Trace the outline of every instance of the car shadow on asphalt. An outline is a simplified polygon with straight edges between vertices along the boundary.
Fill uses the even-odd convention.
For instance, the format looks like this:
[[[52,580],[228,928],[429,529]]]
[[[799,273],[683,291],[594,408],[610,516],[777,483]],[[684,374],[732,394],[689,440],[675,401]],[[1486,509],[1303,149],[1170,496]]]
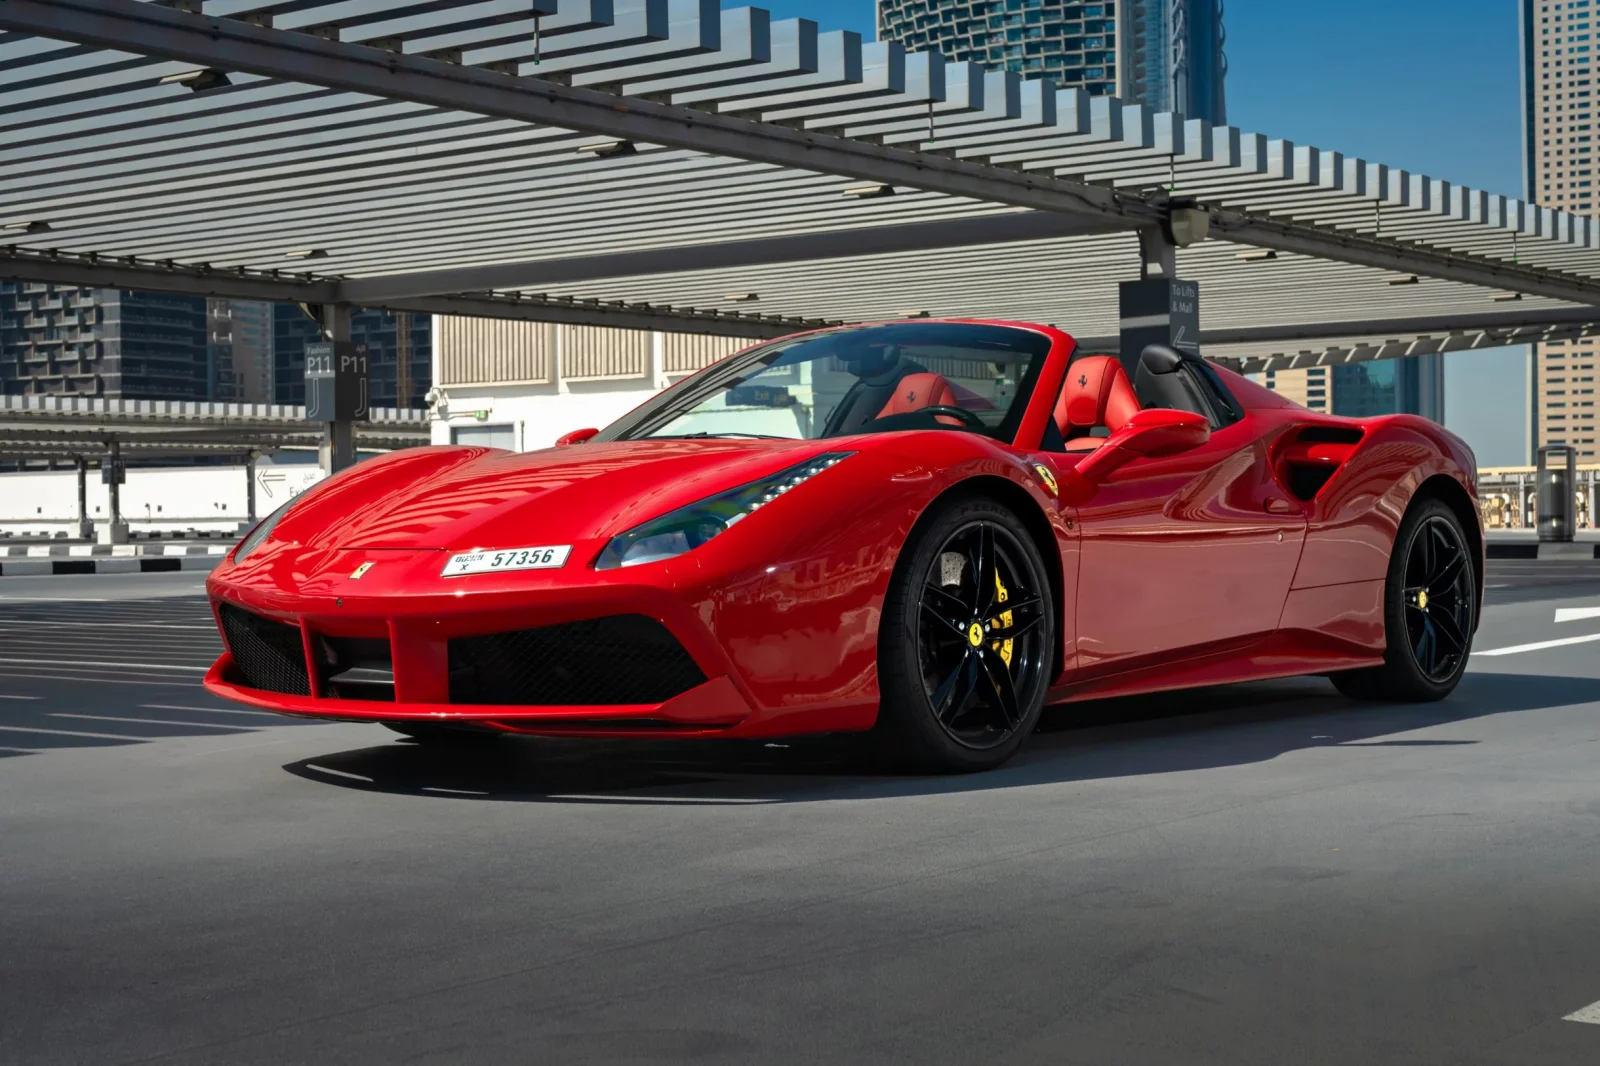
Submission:
[[[1427,747],[1475,744],[1475,740],[1447,737],[1410,738],[1397,735],[1486,716],[1600,702],[1600,678],[1471,672],[1451,698],[1434,704],[1361,704],[1346,700],[1322,679],[1302,678],[1086,702],[1047,709],[1039,731],[1016,759],[998,770],[972,775],[933,777],[884,774],[858,737],[801,738],[782,744],[723,741],[598,741],[500,737],[441,748],[405,740],[320,755],[284,765],[290,774],[325,785],[434,798],[575,803],[677,805],[742,804],[937,794],[1196,770],[1256,763],[1308,747]]]

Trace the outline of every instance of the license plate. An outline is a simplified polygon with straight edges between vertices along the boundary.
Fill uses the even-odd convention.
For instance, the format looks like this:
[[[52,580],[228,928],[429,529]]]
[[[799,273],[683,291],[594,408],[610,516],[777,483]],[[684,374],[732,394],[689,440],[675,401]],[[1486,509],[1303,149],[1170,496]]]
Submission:
[[[565,564],[571,551],[571,545],[562,545],[465,552],[453,555],[442,570],[441,576],[448,577],[487,572],[558,568]]]

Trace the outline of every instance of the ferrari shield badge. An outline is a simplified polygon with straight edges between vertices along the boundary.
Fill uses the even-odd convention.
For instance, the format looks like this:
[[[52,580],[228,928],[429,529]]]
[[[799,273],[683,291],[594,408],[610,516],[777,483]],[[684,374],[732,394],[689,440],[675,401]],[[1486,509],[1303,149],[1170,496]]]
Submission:
[[[374,563],[370,562],[364,562],[350,574],[350,580],[359,580],[373,567]]]
[[[1033,468],[1046,488],[1052,496],[1057,496],[1059,492],[1057,482],[1049,468],[1042,464],[1034,464]]]

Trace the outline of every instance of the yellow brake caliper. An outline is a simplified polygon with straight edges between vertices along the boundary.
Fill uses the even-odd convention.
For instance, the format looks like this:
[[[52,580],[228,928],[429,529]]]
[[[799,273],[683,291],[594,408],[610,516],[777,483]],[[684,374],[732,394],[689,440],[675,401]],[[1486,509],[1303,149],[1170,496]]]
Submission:
[[[992,649],[998,652],[1005,663],[1009,667],[1013,652],[1013,639],[1008,639],[993,642]],[[995,580],[997,592],[997,601],[1002,604],[1009,600],[1009,592],[1001,580],[997,569],[995,575]],[[1007,630],[1014,624],[1011,610],[1001,612],[997,620],[997,628]]]

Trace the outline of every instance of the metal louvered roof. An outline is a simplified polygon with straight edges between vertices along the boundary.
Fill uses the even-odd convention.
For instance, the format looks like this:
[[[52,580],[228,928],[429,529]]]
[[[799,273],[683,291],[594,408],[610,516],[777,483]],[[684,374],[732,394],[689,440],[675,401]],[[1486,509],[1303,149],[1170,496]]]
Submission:
[[[1211,211],[1213,239],[1179,253],[1179,275],[1200,281],[1206,350],[1254,369],[1328,358],[1363,358],[1586,332],[1600,314],[1600,227],[1586,219],[1319,150],[916,52],[709,0],[185,0],[0,0],[0,244],[0,276],[381,307],[766,336],[818,324],[922,313],[1047,320],[1106,346],[1116,340],[1116,282],[1137,274],[1136,228],[1156,224],[1168,196],[1195,197]]]

